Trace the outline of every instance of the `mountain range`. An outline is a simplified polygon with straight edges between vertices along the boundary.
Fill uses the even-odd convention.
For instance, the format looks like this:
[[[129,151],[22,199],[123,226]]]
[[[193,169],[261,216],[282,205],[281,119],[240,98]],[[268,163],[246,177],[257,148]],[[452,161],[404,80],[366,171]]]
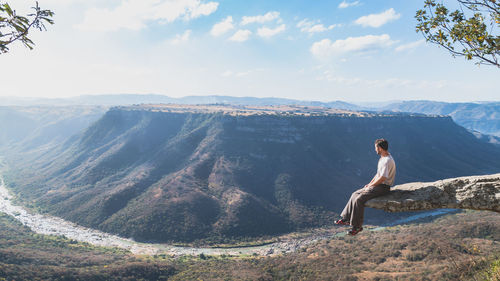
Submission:
[[[468,129],[488,135],[492,135],[500,137],[500,102],[466,103],[450,103],[431,101],[407,101],[403,102],[395,103],[382,107],[381,110],[385,110],[401,112],[410,112],[437,115],[444,115],[451,116],[456,123]]]
[[[192,241],[202,239],[217,241],[278,234],[304,228],[330,224],[342,209],[351,192],[369,182],[376,170],[377,156],[373,150],[373,140],[382,137],[387,138],[398,168],[397,183],[416,181],[431,181],[452,177],[499,172],[500,148],[477,138],[447,116],[428,116],[420,114],[359,112],[306,106],[278,106],[272,107],[211,105],[205,106],[154,105],[112,107],[97,119],[93,111],[80,112],[75,120],[70,113],[65,117],[82,126],[70,126],[77,134],[35,143],[31,134],[4,136],[0,145],[6,165],[2,171],[9,186],[26,205],[81,224],[142,241]],[[37,113],[47,116],[63,110],[58,106]],[[17,110],[19,120],[29,115],[29,109]],[[28,126],[27,132],[45,132],[48,127],[39,125],[34,131]],[[378,223],[388,217],[379,212]]]
[[[121,106],[139,104],[183,104],[187,105],[194,104],[219,104],[242,105],[267,106],[280,105],[322,106],[332,108],[355,110],[363,108],[354,104],[341,101],[324,102],[288,99],[284,98],[268,98],[246,97],[239,97],[215,95],[201,96],[188,96],[176,98],[163,95],[151,94],[146,94],[142,95],[136,94],[117,94],[115,95],[87,95],[68,98],[29,98],[7,97],[0,97],[0,104],[7,106],[73,106],[77,105],[98,106]]]
[[[436,115],[450,115],[456,123],[479,134],[484,138],[494,143],[500,143],[500,139],[489,137],[488,135],[500,137],[500,102],[483,102],[453,103],[433,101],[414,101],[371,103],[364,102],[356,103],[351,103],[340,101],[327,102],[274,98],[238,97],[214,95],[206,96],[189,96],[177,98],[154,94],[143,95],[133,94],[115,95],[90,95],[67,98],[32,98],[0,97],[0,104],[4,106],[83,106],[118,106],[140,104],[217,104],[240,105],[269,106],[283,105],[314,106],[361,111],[374,111],[378,112],[389,111],[417,113]]]

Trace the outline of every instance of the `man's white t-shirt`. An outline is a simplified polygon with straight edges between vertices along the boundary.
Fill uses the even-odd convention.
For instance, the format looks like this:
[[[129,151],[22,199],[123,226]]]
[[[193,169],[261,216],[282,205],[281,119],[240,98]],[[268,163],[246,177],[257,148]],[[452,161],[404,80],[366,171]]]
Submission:
[[[390,154],[387,156],[379,158],[377,173],[378,176],[382,176],[386,178],[386,180],[381,184],[385,184],[391,186],[395,183],[394,182],[396,171],[396,167],[395,162],[391,155]]]

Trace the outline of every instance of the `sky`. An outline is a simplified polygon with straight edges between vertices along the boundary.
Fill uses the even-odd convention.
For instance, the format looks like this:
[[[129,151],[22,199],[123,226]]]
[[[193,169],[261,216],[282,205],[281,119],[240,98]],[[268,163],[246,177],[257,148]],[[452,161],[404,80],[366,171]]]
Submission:
[[[443,49],[426,42],[421,35],[415,32],[415,12],[423,7],[424,0],[292,0],[282,1],[260,0],[38,0],[40,6],[55,12],[55,23],[42,32],[35,30],[30,35],[36,45],[33,51],[13,43],[8,54],[0,54],[0,96],[55,98],[103,94],[159,94],[174,97],[193,95],[217,95],[288,98],[302,100],[362,102],[379,102],[399,100],[434,100],[452,102],[483,101],[500,101],[498,82],[500,71],[492,66],[479,66],[462,58],[454,58]],[[26,14],[36,1],[26,0],[9,0],[9,4],[20,14]],[[453,6],[457,1],[445,1]]]

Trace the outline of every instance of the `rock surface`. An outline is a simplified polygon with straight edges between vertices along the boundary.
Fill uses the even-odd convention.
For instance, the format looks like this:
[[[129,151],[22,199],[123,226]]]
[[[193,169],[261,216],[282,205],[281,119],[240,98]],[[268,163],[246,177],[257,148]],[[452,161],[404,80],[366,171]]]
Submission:
[[[500,174],[495,174],[491,175],[476,176],[453,178],[441,180],[434,182],[416,182],[399,185],[392,187],[390,194],[370,200],[365,204],[368,207],[380,209],[391,212],[398,212],[427,210],[443,208],[486,210],[500,212]]]

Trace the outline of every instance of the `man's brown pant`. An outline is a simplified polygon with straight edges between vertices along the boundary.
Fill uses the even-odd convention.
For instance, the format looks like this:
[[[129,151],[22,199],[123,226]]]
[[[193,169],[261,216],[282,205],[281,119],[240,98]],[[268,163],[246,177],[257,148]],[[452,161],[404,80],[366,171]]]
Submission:
[[[341,214],[342,219],[349,221],[352,226],[357,228],[361,227],[363,223],[364,213],[364,204],[369,200],[373,198],[387,194],[390,190],[390,185],[381,184],[379,185],[367,188],[362,188],[354,192],[351,196],[349,200]]]

